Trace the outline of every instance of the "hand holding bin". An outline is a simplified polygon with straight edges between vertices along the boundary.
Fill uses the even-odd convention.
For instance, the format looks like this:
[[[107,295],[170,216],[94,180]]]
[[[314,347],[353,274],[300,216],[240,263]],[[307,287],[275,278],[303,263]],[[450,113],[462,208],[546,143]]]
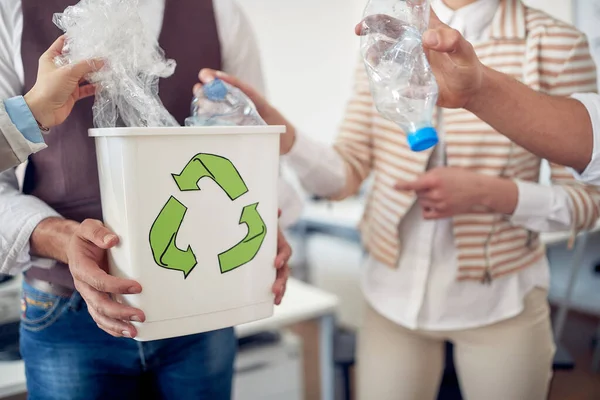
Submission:
[[[104,220],[107,226],[120,236],[120,244],[109,253],[110,271],[113,275],[137,280],[143,287],[142,294],[122,296],[122,301],[146,312],[146,323],[134,323],[138,331],[137,340],[145,341],[196,333],[232,326],[271,316],[274,308],[271,288],[275,278],[274,262],[276,255],[278,219],[277,212],[277,189],[279,158],[279,135],[285,132],[285,127],[275,126],[230,127],[132,128],[98,129],[89,131],[96,141]]]

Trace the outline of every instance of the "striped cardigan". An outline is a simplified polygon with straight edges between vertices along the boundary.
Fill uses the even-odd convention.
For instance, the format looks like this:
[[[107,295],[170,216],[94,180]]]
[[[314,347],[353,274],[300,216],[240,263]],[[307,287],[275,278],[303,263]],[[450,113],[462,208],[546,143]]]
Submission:
[[[405,134],[393,123],[380,116],[374,108],[365,71],[362,63],[357,72],[355,92],[347,108],[346,115],[335,145],[346,164],[348,178],[340,199],[355,194],[364,180],[372,173],[374,179],[360,227],[365,246],[373,257],[393,268],[397,267],[402,247],[399,238],[398,225],[416,199],[415,193],[395,191],[394,184],[399,180],[414,180],[425,171],[431,151],[415,153],[408,148]],[[585,35],[568,25],[557,21],[544,13],[527,7],[518,0],[502,0],[490,28],[490,38],[473,46],[484,64],[514,77],[534,89],[554,95],[566,96],[576,92],[596,92],[596,69],[589,52]],[[458,255],[457,280],[480,280],[502,276],[529,266],[546,254],[538,234],[512,224],[506,216],[498,214],[472,214],[453,217],[454,239]],[[535,182],[539,180],[541,159],[515,144],[467,111],[442,109],[443,116],[448,166],[465,168],[482,174]],[[565,188],[573,205],[573,234],[594,226],[600,214],[600,190],[576,182],[568,170],[560,165],[551,165],[551,183]]]

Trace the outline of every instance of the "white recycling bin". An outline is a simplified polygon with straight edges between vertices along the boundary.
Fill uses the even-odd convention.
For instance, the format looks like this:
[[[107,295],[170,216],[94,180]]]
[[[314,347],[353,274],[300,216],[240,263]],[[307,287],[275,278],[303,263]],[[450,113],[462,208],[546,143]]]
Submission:
[[[142,284],[143,292],[137,295],[123,295],[117,300],[143,310],[146,316],[145,323],[135,323],[138,333],[137,340],[146,341],[210,331],[268,317],[273,313],[273,297],[271,288],[274,281],[278,218],[277,187],[279,164],[279,136],[286,131],[284,126],[264,126],[232,127],[120,128],[90,130],[90,136],[95,136],[104,223],[120,237],[120,244],[109,252],[110,274],[133,279]]]

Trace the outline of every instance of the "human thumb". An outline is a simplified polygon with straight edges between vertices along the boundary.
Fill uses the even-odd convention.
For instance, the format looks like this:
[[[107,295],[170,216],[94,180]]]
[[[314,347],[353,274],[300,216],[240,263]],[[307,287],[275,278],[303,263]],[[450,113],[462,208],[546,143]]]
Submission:
[[[473,60],[477,58],[476,54],[471,44],[456,30],[442,24],[443,25],[433,29],[428,29],[423,35],[423,44],[425,48],[436,52],[445,53],[458,65],[468,65],[473,63]]]
[[[410,181],[400,180],[394,186],[396,190],[405,191],[414,191],[416,186],[417,181]]]
[[[395,190],[408,191],[413,191],[418,192],[430,189],[436,185],[432,178],[429,174],[425,174],[413,181],[398,181],[395,186]]]
[[[97,59],[87,60],[81,61],[71,66],[70,67],[71,77],[78,80],[78,81],[84,79],[87,75],[91,73],[96,72],[103,68],[105,64],[103,60]]]

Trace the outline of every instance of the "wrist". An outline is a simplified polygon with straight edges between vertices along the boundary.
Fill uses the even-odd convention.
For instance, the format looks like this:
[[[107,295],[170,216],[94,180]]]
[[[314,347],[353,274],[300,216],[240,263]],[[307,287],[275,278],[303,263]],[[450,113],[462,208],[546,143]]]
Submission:
[[[481,81],[479,86],[469,98],[465,104],[464,109],[471,112],[476,115],[478,115],[484,106],[486,98],[489,94],[493,92],[494,80],[494,70],[482,64],[481,67]]]
[[[296,142],[296,131],[294,127],[288,124],[286,132],[281,139],[281,155],[285,155],[289,153],[293,148]]]
[[[269,104],[267,104],[260,113],[264,120],[268,125],[280,125],[286,127],[286,132],[280,136],[280,155],[284,155],[290,152],[295,142],[296,136],[296,131],[294,126],[275,108]]]
[[[58,217],[51,217],[41,221],[36,227],[33,232],[30,239],[31,249],[32,254],[40,257],[53,259],[64,263],[68,263],[67,251],[69,242],[74,233],[79,226],[78,222]]]
[[[492,177],[485,175],[480,174],[476,174],[476,179],[474,179],[475,186],[477,192],[475,198],[475,205],[479,207],[484,207],[489,209],[493,198],[494,197],[492,193],[490,193],[490,188],[491,186],[493,191],[493,185],[489,183]]]
[[[517,207],[518,201],[518,186],[513,180],[499,177],[482,176],[482,179],[479,185],[480,191],[480,205],[497,213],[508,215],[512,215]]]
[[[293,127],[289,127],[287,132],[285,134],[285,147],[282,148],[281,154],[284,155],[289,153],[293,149],[295,144],[296,144],[296,131]]]
[[[37,95],[34,88],[30,91],[24,95],[24,99],[36,121],[43,127],[50,127],[52,124],[51,118],[46,111],[44,105],[45,101],[38,96]]]

